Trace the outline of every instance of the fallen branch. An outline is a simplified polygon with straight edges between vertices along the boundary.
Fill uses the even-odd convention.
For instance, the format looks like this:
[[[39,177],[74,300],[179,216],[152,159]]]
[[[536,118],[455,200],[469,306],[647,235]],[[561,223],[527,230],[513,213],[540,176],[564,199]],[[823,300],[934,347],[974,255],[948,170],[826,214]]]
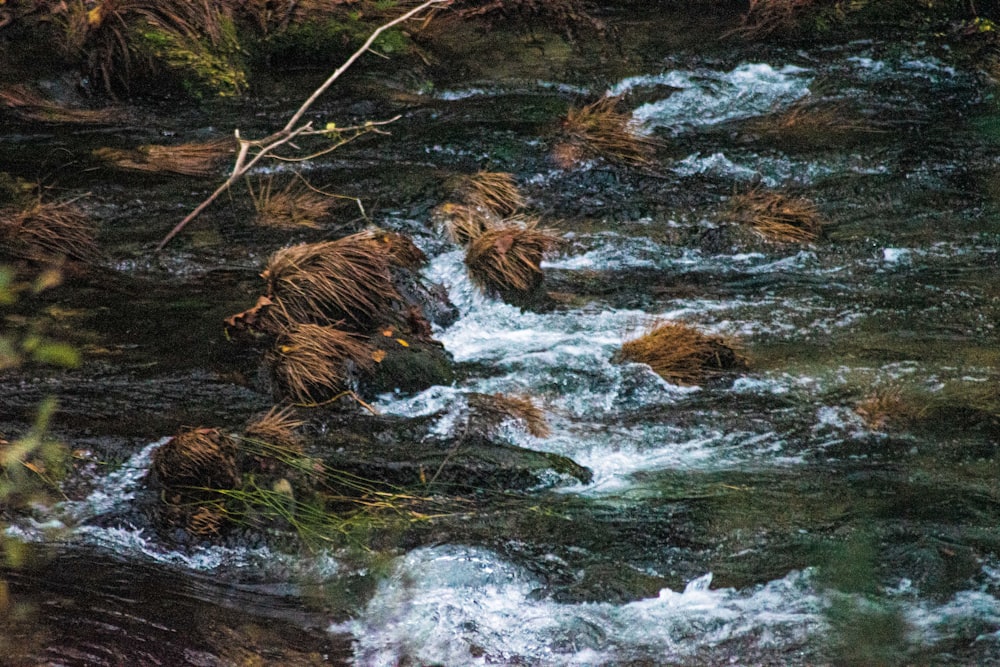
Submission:
[[[233,132],[238,145],[237,156],[230,175],[216,190],[173,228],[158,245],[156,251],[160,250],[190,222],[200,214],[261,160],[268,156],[285,160],[292,158],[269,155],[276,149],[287,144],[297,137],[321,135],[335,136],[336,140],[333,146],[295,161],[310,159],[329,152],[363,134],[371,132],[380,132],[378,128],[398,120],[399,116],[385,121],[371,122],[355,127],[314,129],[311,120],[299,125],[300,121],[317,99],[365,53],[369,50],[380,35],[387,30],[414,17],[432,6],[449,3],[453,0],[427,0],[409,11],[377,28],[359,49],[355,52],[317,88],[295,113],[282,129],[260,140],[249,140],[241,137],[238,128]],[[252,149],[257,149],[255,153],[251,153]]]

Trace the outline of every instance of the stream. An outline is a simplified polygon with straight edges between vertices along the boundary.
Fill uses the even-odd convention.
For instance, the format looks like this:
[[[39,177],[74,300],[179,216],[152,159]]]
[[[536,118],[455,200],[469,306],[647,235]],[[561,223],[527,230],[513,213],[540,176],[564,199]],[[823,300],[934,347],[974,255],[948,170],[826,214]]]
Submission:
[[[487,34],[466,48],[495,48],[506,57],[421,80],[353,74],[315,113],[317,119],[403,116],[387,136],[365,138],[305,167],[311,182],[361,199],[375,225],[411,235],[430,260],[422,275],[445,288],[460,317],[434,333],[462,369],[454,385],[379,396],[372,407],[383,415],[435,419],[433,433],[452,434],[470,393],[528,394],[544,409],[552,434],[542,439],[512,426],[502,434],[510,443],[568,457],[594,473],[588,484],[557,474],[501,506],[441,519],[417,535],[382,536],[373,549],[286,552],[266,543],[167,545],[131,509],[156,448],[181,426],[231,426],[271,404],[243,373],[222,333],[222,319],[252,305],[266,257],[285,244],[344,235],[359,209],[348,201],[322,230],[294,232],[255,229],[245,221],[252,208],[234,192],[157,256],[150,247],[216,185],[214,180],[111,172],[92,157],[93,149],[240,131],[248,135],[282,125],[317,75],[295,71],[252,102],[194,109],[144,108],[127,126],[92,130],[16,122],[0,139],[3,169],[89,193],[82,204],[100,223],[104,266],[41,297],[46,327],[79,347],[85,363],[73,371],[5,372],[0,431],[17,432],[49,394],[60,400],[52,434],[78,452],[62,503],[17,522],[7,533],[28,543],[29,564],[3,572],[16,611],[0,623],[0,663],[14,665],[648,665],[987,664],[1000,661],[1000,306],[1000,107],[976,74],[949,65],[935,44],[861,41],[806,49],[670,42],[653,19],[631,27],[642,55],[583,61],[556,38],[543,45]],[[513,172],[528,204],[565,242],[543,265],[554,308],[527,312],[479,293],[466,276],[462,253],[431,222],[445,177],[481,169]],[[552,134],[568,105],[619,94],[643,132],[662,141],[654,171],[594,161],[562,170],[548,158]],[[738,342],[750,369],[723,381],[685,388],[666,382],[646,365],[611,361],[620,345],[660,320],[679,320]],[[756,186],[788,190],[812,199],[829,223],[816,244],[782,245],[724,235],[728,197]],[[806,99],[819,101],[849,117],[848,127],[776,133],[760,122]],[[873,396],[897,397],[909,419],[867,420],[859,407]]]

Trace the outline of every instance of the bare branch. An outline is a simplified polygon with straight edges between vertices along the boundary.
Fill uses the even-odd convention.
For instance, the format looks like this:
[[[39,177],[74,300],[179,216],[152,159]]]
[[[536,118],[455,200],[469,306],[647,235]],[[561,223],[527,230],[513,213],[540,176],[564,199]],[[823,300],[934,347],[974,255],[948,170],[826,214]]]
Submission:
[[[270,154],[276,149],[291,142],[297,136],[310,136],[326,133],[313,128],[311,121],[298,125],[304,116],[321,95],[363,55],[369,51],[379,36],[387,30],[415,17],[425,10],[434,6],[448,4],[453,0],[427,0],[419,5],[374,30],[362,46],[356,51],[307,98],[282,129],[261,140],[248,140],[241,137],[237,128],[234,133],[239,149],[231,174],[214,192],[182,220],[162,239],[155,250],[159,251],[191,221],[199,215],[221,195],[265,157],[277,158]],[[344,128],[339,131],[357,131],[354,135],[336,142],[334,148],[338,147],[362,134],[370,132],[381,132],[376,127],[396,121],[399,116],[392,119],[357,127]],[[278,158],[288,161],[298,161],[310,159],[330,152],[330,148],[302,158]],[[251,147],[260,149],[250,158]]]

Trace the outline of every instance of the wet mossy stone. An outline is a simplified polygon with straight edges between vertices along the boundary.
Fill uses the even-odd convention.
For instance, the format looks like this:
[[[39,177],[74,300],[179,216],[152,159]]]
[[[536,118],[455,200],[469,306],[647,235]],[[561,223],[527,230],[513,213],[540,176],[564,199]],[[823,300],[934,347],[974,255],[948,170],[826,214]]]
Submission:
[[[440,415],[416,419],[381,416],[352,415],[350,419],[341,417],[338,425],[328,425],[326,432],[315,441],[325,466],[370,480],[407,488],[423,488],[429,491],[462,494],[490,491],[524,490],[564,483],[571,479],[581,483],[590,483],[592,472],[567,457],[496,442],[480,437],[450,440],[428,437],[428,431]]]
[[[375,363],[370,374],[361,380],[361,390],[364,395],[373,396],[384,393],[415,393],[436,385],[445,386],[452,384],[455,379],[452,357],[438,341],[409,336],[387,327],[370,338],[374,352]]]

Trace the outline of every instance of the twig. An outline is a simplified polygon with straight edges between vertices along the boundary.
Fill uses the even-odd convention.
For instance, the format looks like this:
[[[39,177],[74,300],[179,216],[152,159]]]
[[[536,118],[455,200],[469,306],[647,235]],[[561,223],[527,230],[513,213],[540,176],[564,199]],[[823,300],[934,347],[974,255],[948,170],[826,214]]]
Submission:
[[[207,198],[173,228],[155,248],[159,251],[191,221],[201,213],[261,160],[279,147],[288,143],[297,136],[323,133],[314,129],[310,120],[298,126],[303,117],[320,96],[364,54],[369,51],[379,36],[387,30],[416,16],[429,7],[450,3],[453,0],[427,0],[409,11],[375,29],[362,46],[356,51],[315,90],[293,115],[283,128],[263,139],[251,141],[241,137],[238,128],[233,132],[239,148],[232,171],[227,179]],[[376,123],[366,123],[358,132],[375,131]],[[257,152],[249,159],[251,148],[258,148]],[[392,120],[378,124],[386,124]]]

